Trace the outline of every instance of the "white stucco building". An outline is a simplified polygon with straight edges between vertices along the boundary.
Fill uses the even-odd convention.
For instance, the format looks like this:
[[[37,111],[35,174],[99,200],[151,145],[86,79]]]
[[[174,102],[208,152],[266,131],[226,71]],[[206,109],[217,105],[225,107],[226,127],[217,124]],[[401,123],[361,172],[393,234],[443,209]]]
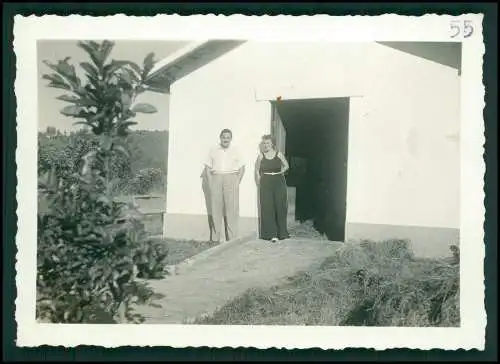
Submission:
[[[159,63],[152,79],[170,86],[168,177],[164,234],[167,238],[208,239],[207,211],[200,176],[207,151],[217,142],[220,129],[230,128],[234,135],[233,142],[243,153],[248,167],[240,189],[241,234],[257,232],[257,191],[253,180],[254,164],[261,135],[272,132],[278,137],[280,147],[292,165],[288,182],[296,188],[295,210],[298,217],[312,219],[332,240],[410,238],[418,255],[447,255],[449,245],[456,242],[459,230],[460,146],[460,44],[392,43],[279,43],[227,41],[208,41],[193,44]]]

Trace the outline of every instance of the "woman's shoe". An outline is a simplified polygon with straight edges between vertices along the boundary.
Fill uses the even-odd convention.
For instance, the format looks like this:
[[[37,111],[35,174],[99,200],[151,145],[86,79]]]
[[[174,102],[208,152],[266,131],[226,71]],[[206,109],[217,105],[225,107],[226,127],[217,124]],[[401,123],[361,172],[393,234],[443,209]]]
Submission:
[[[272,243],[276,243],[278,240],[279,239],[275,237],[274,236],[271,240]]]

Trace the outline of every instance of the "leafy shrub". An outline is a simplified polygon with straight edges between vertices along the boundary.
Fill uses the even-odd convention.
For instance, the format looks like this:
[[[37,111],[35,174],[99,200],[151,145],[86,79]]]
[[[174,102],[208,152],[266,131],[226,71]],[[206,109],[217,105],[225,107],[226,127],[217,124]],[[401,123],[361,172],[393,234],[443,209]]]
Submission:
[[[137,233],[137,227],[132,223],[118,225],[114,222],[121,216],[122,204],[116,202],[102,193],[102,177],[96,176],[90,180],[80,179],[80,183],[76,184],[63,183],[59,188],[49,191],[50,211],[38,220],[38,275],[37,279],[38,301],[38,315],[54,322],[91,322],[91,315],[100,312],[102,321],[124,320],[124,317],[116,317],[121,307],[127,307],[134,300],[140,299],[138,283],[134,280],[135,272],[134,257],[141,242]]]
[[[134,177],[130,184],[131,192],[135,194],[145,194],[152,190],[161,186],[163,182],[163,173],[161,169],[157,168],[146,168],[138,171]]]
[[[111,177],[119,181],[116,188],[123,193],[138,194],[147,194],[153,190],[164,192],[163,187],[166,174],[166,164],[168,132],[162,131],[140,131],[132,131],[125,139],[128,152],[128,156],[121,154],[114,157],[111,163]],[[38,140],[38,174],[43,185],[50,183],[49,178],[68,178],[71,174],[76,173],[82,168],[82,158],[90,152],[98,150],[99,144],[99,138],[85,128],[67,135],[63,134],[49,135],[45,133],[39,133]],[[141,177],[148,173],[152,178]],[[149,170],[151,172],[143,172]]]
[[[87,130],[83,129],[69,135],[60,134],[49,138],[43,137],[39,137],[38,153],[38,166],[39,176],[49,172],[54,174],[51,177],[56,180],[72,178],[72,175],[80,172],[84,164],[84,158],[91,153],[99,150],[101,142],[100,138]],[[116,179],[121,182],[116,188],[124,188],[124,184],[131,178],[130,155],[122,153],[115,155],[111,162],[109,173],[112,179]]]

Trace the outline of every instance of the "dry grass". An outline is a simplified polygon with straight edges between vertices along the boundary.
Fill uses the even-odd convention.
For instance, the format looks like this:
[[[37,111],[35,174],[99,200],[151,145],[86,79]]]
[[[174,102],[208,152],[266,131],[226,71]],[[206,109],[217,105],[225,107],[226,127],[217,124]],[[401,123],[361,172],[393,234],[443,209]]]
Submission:
[[[459,266],[456,259],[440,260],[416,259],[410,250],[408,242],[397,240],[376,243],[370,242],[350,243],[339,249],[336,254],[325,260],[319,268],[290,277],[286,283],[267,289],[253,289],[225,305],[211,316],[194,321],[203,324],[239,324],[284,325],[413,326],[459,326]]]
[[[288,227],[288,231],[291,237],[298,238],[303,238],[323,240],[328,240],[326,235],[319,233],[314,227],[313,221],[309,220],[304,222],[294,221],[289,223]]]

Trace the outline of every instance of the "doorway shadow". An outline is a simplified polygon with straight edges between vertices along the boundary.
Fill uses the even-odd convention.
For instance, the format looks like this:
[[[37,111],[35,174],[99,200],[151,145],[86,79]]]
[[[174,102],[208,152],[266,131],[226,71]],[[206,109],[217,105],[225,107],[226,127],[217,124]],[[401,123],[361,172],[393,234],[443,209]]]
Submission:
[[[295,219],[300,222],[312,221],[315,229],[333,241],[344,241],[345,237],[348,143],[349,107],[349,98],[329,98],[320,99],[288,100],[275,104],[276,108],[286,132],[286,156],[290,161],[290,169],[287,176],[287,186],[295,188],[296,195],[295,204]]]

